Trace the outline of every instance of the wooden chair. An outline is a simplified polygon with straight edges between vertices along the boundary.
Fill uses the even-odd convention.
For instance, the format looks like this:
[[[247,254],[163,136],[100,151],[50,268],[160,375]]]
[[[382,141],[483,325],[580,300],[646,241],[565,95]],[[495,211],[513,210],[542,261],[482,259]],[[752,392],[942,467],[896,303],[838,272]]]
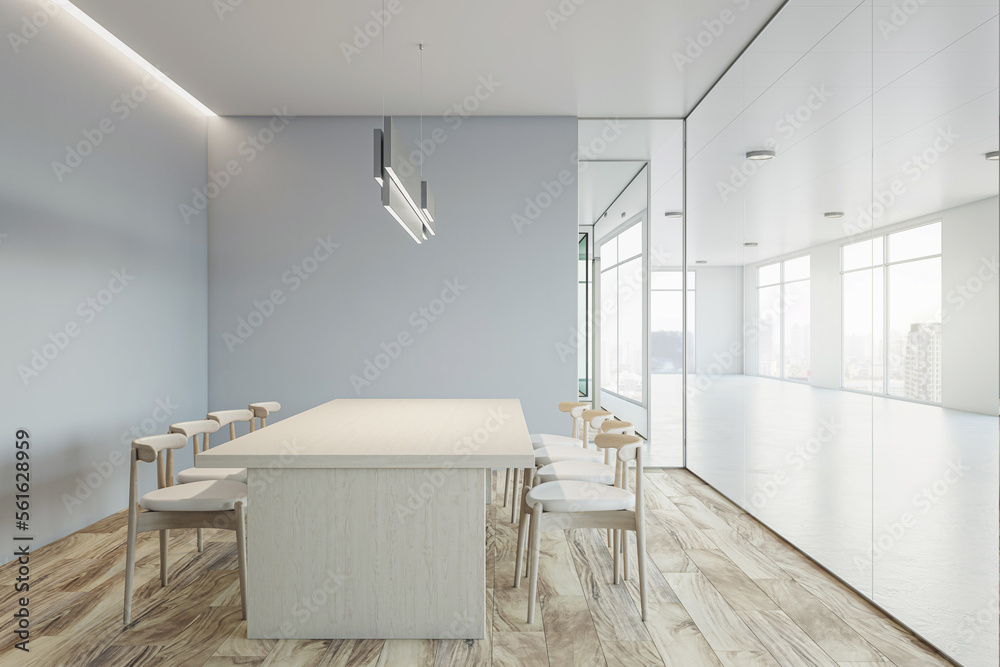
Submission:
[[[183,435],[192,440],[193,452],[192,462],[194,463],[199,453],[205,451],[209,448],[209,435],[219,430],[220,424],[217,420],[207,419],[172,424],[169,428],[169,432]],[[222,469],[212,469],[192,467],[183,470],[177,476],[177,482],[183,484],[202,481],[220,479],[246,483],[247,474],[245,469],[228,468]],[[202,553],[204,545],[203,530],[199,528],[197,532],[197,543],[198,551]],[[199,435],[201,435],[201,444],[199,445]]]
[[[234,410],[227,410],[208,413],[206,418],[213,420],[219,423],[220,427],[228,425],[230,434],[230,441],[234,440],[236,436],[235,429],[236,422],[250,422],[252,426],[255,416],[252,410],[248,409],[236,409]]]
[[[562,412],[568,412],[572,419],[572,426],[571,437],[578,438],[578,424],[581,418],[583,411],[590,406],[590,402],[571,402],[567,401],[558,403],[558,409]]]
[[[281,409],[281,405],[277,402],[261,402],[248,405],[249,410],[252,411],[254,418],[260,418],[260,428],[266,427],[266,418],[272,413],[277,412]],[[251,432],[255,431],[255,423],[253,419],[251,421]]]
[[[556,481],[583,481],[606,485],[621,486],[623,477],[627,472],[618,457],[618,452],[621,448],[641,441],[639,437],[616,434],[600,434],[595,437],[595,447],[605,452],[603,464],[597,458],[585,459],[559,459],[540,465],[530,476],[530,482],[526,481],[525,493],[535,484]],[[531,509],[526,503],[522,493],[520,505],[520,521],[516,551],[517,561],[515,568],[515,587],[519,587],[519,582],[522,571],[525,538],[528,528]],[[614,543],[610,528],[607,533],[607,544],[611,547]],[[613,452],[614,465],[610,464]]]
[[[552,434],[531,434],[532,444],[535,449],[548,445],[578,445],[583,446],[585,442],[578,438],[578,429],[577,424],[586,408],[591,404],[588,402],[572,402],[566,401],[558,403],[558,410],[570,413],[573,423],[571,437]],[[517,499],[517,490],[519,470],[508,468],[505,472],[503,507],[507,506],[510,491]],[[511,522],[515,520],[516,507],[512,506],[511,515]]]
[[[577,528],[609,529],[616,531],[616,544],[614,550],[614,584],[620,583],[620,564],[618,541],[625,538],[624,531],[634,531],[637,539],[641,617],[643,621],[647,621],[647,608],[643,492],[643,472],[641,440],[635,436],[619,436],[635,438],[633,442],[618,449],[617,458],[623,471],[621,486],[611,486],[584,481],[567,480],[540,483],[525,492],[525,503],[531,509],[529,533],[529,593],[527,623],[533,623],[537,591],[538,565],[541,532]],[[628,462],[636,460],[636,486],[634,494],[628,490]],[[515,572],[515,586],[519,586],[520,576]],[[627,549],[623,549],[625,563],[628,558]],[[516,566],[520,569],[520,557]]]
[[[599,429],[601,423],[606,420],[614,417],[613,413],[607,410],[591,409],[583,410],[581,417],[583,421],[583,428],[582,439],[586,447],[590,440],[590,428]]]
[[[184,448],[188,439],[181,433],[143,437],[132,442],[130,461],[130,479],[124,608],[123,620],[125,625],[130,624],[137,533],[159,530],[161,586],[166,586],[168,582],[167,548],[170,529],[191,528],[207,528],[236,530],[243,619],[247,617],[246,580],[245,510],[247,501],[247,485],[227,480],[203,481],[173,486],[173,450]],[[149,492],[140,497],[138,487],[138,461],[157,464],[157,490]]]

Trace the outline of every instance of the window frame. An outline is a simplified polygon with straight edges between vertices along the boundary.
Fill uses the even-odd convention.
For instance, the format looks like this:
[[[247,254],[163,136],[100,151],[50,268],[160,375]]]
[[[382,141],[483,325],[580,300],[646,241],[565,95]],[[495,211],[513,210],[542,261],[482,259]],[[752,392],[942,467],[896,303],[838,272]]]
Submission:
[[[598,255],[601,260],[600,273],[592,277],[594,281],[599,280],[607,271],[616,270],[616,285],[620,283],[620,266],[638,258],[640,262],[640,281],[638,288],[643,296],[648,290],[647,279],[646,230],[643,226],[648,220],[646,210],[644,209],[615,228],[599,240],[595,240],[595,252],[600,253],[604,245],[612,241],[616,241],[616,262],[606,265],[603,254]],[[603,385],[606,379],[602,369],[600,387],[594,387],[598,391],[605,392],[621,400],[629,402],[645,409],[649,389],[647,385],[647,369],[649,362],[648,355],[644,344],[643,353],[641,398],[638,400],[619,393],[621,360],[620,356],[616,356],[616,381],[614,391]],[[642,240],[638,254],[621,257],[619,236],[640,224],[640,235]],[[620,309],[619,293],[616,289],[615,300],[614,318],[616,337],[616,355],[621,346]],[[644,327],[641,322],[640,328],[644,341],[648,336],[648,325]],[[602,303],[606,297],[602,287],[601,296]],[[602,316],[602,331],[607,325]],[[601,338],[602,348],[605,338],[602,332]]]
[[[841,315],[840,350],[840,389],[856,393],[928,405],[943,406],[943,381],[942,385],[942,401],[935,402],[889,393],[890,372],[888,363],[890,342],[889,322],[890,310],[889,296],[890,292],[890,267],[937,258],[941,260],[941,269],[943,275],[943,254],[944,246],[942,217],[931,220],[888,229],[865,239],[841,243],[839,247],[839,260]],[[844,367],[845,339],[844,335],[845,303],[844,276],[848,274],[874,270],[877,268],[882,270],[882,335],[881,356],[882,366],[881,391],[850,388],[844,386]],[[889,260],[890,236],[897,234],[932,225],[940,225],[940,248],[938,253],[920,256],[894,261]],[[873,261],[867,266],[844,270],[844,249],[848,246],[869,242],[874,243],[876,239],[881,239],[882,255],[880,264]]]
[[[811,385],[811,347],[810,345],[809,366],[810,379],[786,378],[785,363],[785,285],[809,282],[811,291],[812,267],[811,252],[807,251],[761,263],[754,266],[756,308],[755,316],[758,329],[756,363],[756,376],[761,377],[800,384]],[[778,339],[778,364],[779,372],[778,376],[761,373],[760,364],[760,290],[768,287],[779,287],[779,303],[777,328],[779,332]],[[809,258],[809,276],[802,278],[798,278],[786,281],[785,272],[785,263],[804,258]],[[769,267],[778,266],[778,281],[761,284],[760,279],[760,269]],[[811,332],[811,292],[810,294],[810,336]]]

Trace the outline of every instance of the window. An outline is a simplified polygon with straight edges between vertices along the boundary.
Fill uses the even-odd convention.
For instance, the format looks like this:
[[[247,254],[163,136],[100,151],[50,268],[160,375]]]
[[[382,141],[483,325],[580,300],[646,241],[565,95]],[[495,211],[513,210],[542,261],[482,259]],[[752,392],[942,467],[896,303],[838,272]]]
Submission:
[[[842,388],[939,404],[942,399],[941,367],[942,329],[940,320],[941,296],[941,223],[937,222],[842,246],[841,263],[843,311],[842,334]]]
[[[639,403],[643,400],[644,369],[643,298],[642,219],[635,223],[601,245],[600,253],[601,261],[601,385],[603,389]]]
[[[808,382],[810,375],[810,257],[808,255],[763,266],[757,268],[758,312],[758,375],[776,378]]]
[[[652,372],[659,374],[680,374],[683,369],[683,298],[682,273],[677,270],[656,270],[651,273],[651,304],[650,302]],[[689,271],[687,275],[688,306],[687,304],[688,372],[694,372],[695,279],[695,272]]]

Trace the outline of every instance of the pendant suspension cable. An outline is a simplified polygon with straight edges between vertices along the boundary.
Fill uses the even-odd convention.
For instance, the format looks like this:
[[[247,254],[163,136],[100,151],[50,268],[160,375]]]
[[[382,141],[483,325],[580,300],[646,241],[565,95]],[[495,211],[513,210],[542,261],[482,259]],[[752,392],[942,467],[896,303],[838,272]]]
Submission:
[[[420,153],[421,157],[420,170],[421,179],[422,179],[424,158],[426,157],[423,153],[424,148],[423,139],[423,116],[422,112],[423,94],[423,54],[424,46],[422,42],[419,45],[420,52],[419,57],[419,64],[420,94],[419,104],[420,126]]]
[[[381,0],[382,12],[380,16],[382,23],[382,40],[381,85],[382,107],[382,117],[385,118],[385,35],[388,22],[385,19],[385,0]]]

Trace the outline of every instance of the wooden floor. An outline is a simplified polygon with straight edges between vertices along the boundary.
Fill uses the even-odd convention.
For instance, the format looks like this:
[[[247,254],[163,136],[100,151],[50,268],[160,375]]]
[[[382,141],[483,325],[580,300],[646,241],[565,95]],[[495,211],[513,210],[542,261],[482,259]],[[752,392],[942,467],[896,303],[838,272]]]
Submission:
[[[122,666],[329,665],[344,666],[509,665],[586,667],[590,665],[762,666],[925,666],[950,664],[685,470],[648,471],[649,619],[643,624],[637,610],[638,592],[634,580],[618,586],[610,584],[611,556],[597,530],[577,530],[543,534],[540,564],[540,602],[534,626],[525,624],[527,588],[512,589],[516,532],[508,512],[494,504],[488,510],[489,638],[480,641],[440,640],[248,641],[240,615],[234,534],[208,530],[203,554],[196,553],[193,530],[172,531],[170,584],[166,589],[159,586],[156,533],[140,537],[133,622],[127,629],[121,626],[126,519],[121,512],[37,551],[31,559],[32,642],[30,655],[11,648],[14,567],[0,568],[0,667],[38,665]]]

